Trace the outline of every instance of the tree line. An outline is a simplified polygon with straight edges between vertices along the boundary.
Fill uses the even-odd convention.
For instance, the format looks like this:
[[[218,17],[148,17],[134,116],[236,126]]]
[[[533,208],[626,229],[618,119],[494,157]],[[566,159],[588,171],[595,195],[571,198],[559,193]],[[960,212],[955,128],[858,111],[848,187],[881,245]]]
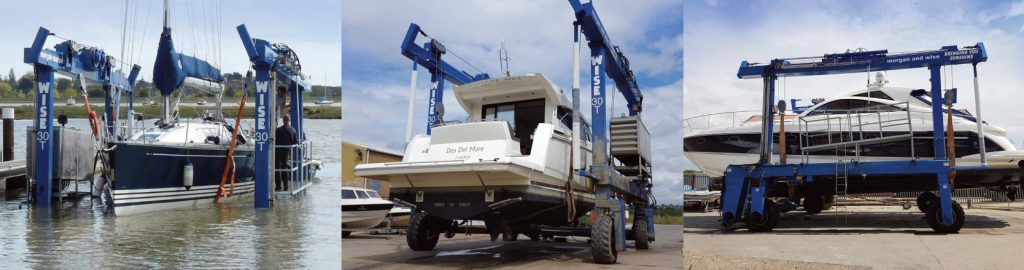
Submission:
[[[7,100],[31,100],[35,97],[33,93],[35,86],[35,75],[31,72],[27,72],[19,77],[15,75],[13,67],[6,76],[0,76],[0,99]],[[81,99],[82,95],[79,91],[81,83],[77,78],[70,79],[59,77],[55,81],[53,96],[55,101],[59,102],[65,99]],[[226,80],[224,84],[225,89],[224,94],[225,99],[237,99],[243,95],[244,77],[241,73],[233,72],[223,74]],[[136,83],[133,94],[136,99],[155,98],[160,96],[159,92],[150,82],[141,77]],[[87,85],[86,89],[90,99],[103,97],[102,87],[98,85]],[[305,98],[310,101],[314,101],[314,97],[325,95],[324,86],[314,85],[311,93],[306,93]],[[340,100],[340,87],[327,86],[326,97],[336,101]],[[197,92],[183,99],[200,98],[215,98],[215,95],[204,92]],[[248,92],[250,96],[254,95],[254,90],[251,86]]]

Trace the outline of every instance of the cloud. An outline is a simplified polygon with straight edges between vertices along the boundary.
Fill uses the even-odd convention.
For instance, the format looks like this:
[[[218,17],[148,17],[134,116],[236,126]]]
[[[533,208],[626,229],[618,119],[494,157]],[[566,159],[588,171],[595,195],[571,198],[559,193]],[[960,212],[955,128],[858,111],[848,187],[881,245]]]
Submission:
[[[458,56],[445,55],[445,59],[462,69],[476,73],[476,68],[495,76],[500,75],[497,50],[504,39],[511,58],[510,67],[512,74],[543,73],[568,93],[571,89],[571,56],[573,12],[565,1],[527,1],[400,1],[383,3],[379,1],[343,1],[343,73],[345,117],[342,136],[347,140],[403,151],[410,78],[411,61],[400,54],[400,45],[410,22],[416,22],[430,36],[437,39]],[[656,196],[663,203],[679,203],[681,190],[681,133],[673,133],[681,127],[682,75],[682,3],[675,0],[658,0],[638,2],[612,1],[596,1],[595,5],[609,35],[629,58],[645,96],[645,109],[643,117],[654,139]],[[426,127],[426,99],[429,74],[420,68],[414,109],[413,133],[423,133]],[[461,120],[467,115],[452,95],[449,82],[444,99],[447,120]],[[589,52],[584,41],[581,56],[583,100],[589,100],[587,64]],[[614,103],[611,116],[625,112],[625,101],[619,97],[609,103]],[[583,113],[589,116],[590,110],[584,106]],[[394,6],[405,7],[401,9],[387,8]]]

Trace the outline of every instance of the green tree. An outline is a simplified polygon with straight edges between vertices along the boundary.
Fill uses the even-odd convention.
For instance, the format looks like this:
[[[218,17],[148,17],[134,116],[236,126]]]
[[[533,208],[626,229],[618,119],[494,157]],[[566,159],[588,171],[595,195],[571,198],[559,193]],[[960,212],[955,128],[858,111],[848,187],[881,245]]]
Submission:
[[[15,93],[9,83],[4,82],[0,82],[0,97],[6,97],[4,98],[10,97]]]
[[[77,99],[79,95],[77,90],[74,88],[69,87],[69,88],[64,89],[62,95],[63,96],[67,98],[75,98]]]
[[[72,82],[70,79],[64,78],[58,78],[56,81],[56,89],[59,91],[66,91],[67,89],[72,87]]]
[[[24,75],[18,80],[17,87],[20,92],[25,93],[31,92],[34,88],[35,75],[30,72]]]
[[[14,87],[12,86],[16,85],[16,79],[15,74],[13,68],[11,68],[6,82],[8,83],[10,87]]]

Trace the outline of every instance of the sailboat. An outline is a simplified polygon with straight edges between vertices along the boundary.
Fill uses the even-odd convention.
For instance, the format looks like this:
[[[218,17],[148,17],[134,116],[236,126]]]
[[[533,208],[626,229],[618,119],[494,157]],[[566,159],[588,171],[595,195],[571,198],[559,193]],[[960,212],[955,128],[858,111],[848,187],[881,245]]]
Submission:
[[[334,103],[334,101],[327,98],[327,90],[328,88],[326,80],[327,76],[325,72],[325,82],[323,86],[323,95],[318,98],[320,99],[314,102],[317,105],[329,105]]]
[[[177,52],[172,37],[168,4],[165,0],[163,26],[153,70],[153,85],[161,91],[161,117],[154,126],[130,135],[125,140],[109,142],[112,174],[112,182],[108,185],[113,204],[114,213],[119,216],[212,203],[221,187],[222,174],[226,166],[232,173],[231,181],[224,188],[232,191],[232,199],[253,197],[249,196],[238,196],[254,193],[254,148],[252,142],[246,134],[233,132],[238,128],[224,121],[219,102],[216,110],[207,110],[200,119],[181,120],[177,109],[187,78],[200,81],[217,93],[219,99],[225,79],[218,68],[204,60]],[[233,157],[229,159],[229,149],[235,144]],[[176,97],[172,104],[172,96]]]

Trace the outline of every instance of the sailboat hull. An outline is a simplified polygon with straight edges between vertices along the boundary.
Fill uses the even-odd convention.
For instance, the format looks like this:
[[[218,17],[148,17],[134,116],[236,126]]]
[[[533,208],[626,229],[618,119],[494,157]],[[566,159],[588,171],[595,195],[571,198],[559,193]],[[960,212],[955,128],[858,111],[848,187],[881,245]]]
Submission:
[[[212,203],[218,189],[226,159],[227,145],[209,145],[193,146],[188,148],[178,145],[147,144],[134,142],[113,143],[116,147],[112,154],[114,176],[112,186],[115,214],[120,216],[169,209],[197,206]],[[232,195],[250,199],[254,189],[254,149],[250,146],[240,145],[235,148],[235,183],[233,187],[228,183],[225,188],[234,190]],[[193,163],[193,184],[189,187],[185,187],[184,168],[187,163]]]

